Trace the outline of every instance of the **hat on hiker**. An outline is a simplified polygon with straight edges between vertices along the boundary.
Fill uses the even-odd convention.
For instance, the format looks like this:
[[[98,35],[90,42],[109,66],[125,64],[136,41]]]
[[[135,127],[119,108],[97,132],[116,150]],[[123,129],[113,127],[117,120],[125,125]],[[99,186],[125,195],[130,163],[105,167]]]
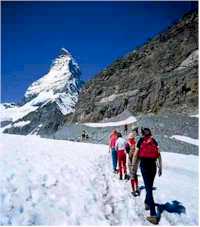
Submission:
[[[128,138],[129,139],[133,139],[134,138],[134,134],[133,133],[129,133]]]

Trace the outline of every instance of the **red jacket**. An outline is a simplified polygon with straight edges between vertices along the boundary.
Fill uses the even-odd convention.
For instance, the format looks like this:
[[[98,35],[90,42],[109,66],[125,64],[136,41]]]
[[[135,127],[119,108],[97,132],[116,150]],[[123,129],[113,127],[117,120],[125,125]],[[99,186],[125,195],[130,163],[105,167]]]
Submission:
[[[117,139],[117,135],[115,134],[111,134],[110,137],[109,144],[110,148],[115,148],[115,146]]]

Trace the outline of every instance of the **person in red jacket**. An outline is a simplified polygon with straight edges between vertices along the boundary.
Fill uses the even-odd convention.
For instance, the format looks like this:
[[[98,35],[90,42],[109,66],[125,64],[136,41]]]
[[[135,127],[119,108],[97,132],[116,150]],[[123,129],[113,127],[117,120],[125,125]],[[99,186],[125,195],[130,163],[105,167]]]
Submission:
[[[117,173],[117,152],[115,148],[116,142],[118,137],[117,136],[117,131],[115,130],[113,130],[109,138],[109,152],[111,151],[112,158],[113,170],[114,173]]]
[[[137,156],[139,157],[140,161],[140,167],[145,187],[146,193],[145,202],[144,200],[145,206],[145,210],[150,210],[150,216],[146,217],[148,221],[154,224],[158,224],[159,220],[156,213],[154,200],[153,197],[153,185],[156,173],[157,167],[156,162],[158,165],[158,175],[161,176],[162,174],[162,168],[161,155],[160,155],[158,143],[156,141],[153,137],[150,129],[148,128],[143,128],[141,132],[143,137],[138,141],[137,146]]]
[[[133,132],[128,135],[128,140],[126,146],[126,150],[128,154],[128,164],[129,172],[131,180],[131,182],[132,192],[133,196],[139,196],[140,194],[139,188],[138,185],[137,168],[138,170],[138,158],[136,154],[136,140]]]

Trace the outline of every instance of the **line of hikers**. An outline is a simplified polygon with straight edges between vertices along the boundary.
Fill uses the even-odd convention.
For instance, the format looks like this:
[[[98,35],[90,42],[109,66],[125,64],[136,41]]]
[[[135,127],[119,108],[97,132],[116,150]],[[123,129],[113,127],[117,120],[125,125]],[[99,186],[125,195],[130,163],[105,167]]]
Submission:
[[[119,179],[122,180],[130,180],[132,189],[133,196],[139,196],[140,192],[138,184],[138,178],[137,173],[139,164],[142,175],[146,191],[146,195],[144,203],[145,207],[145,210],[150,210],[150,215],[146,219],[153,224],[158,224],[159,220],[155,209],[155,205],[153,197],[153,184],[156,173],[158,166],[158,175],[161,176],[162,174],[162,163],[159,148],[157,141],[153,137],[150,128],[141,128],[141,135],[140,137],[138,128],[133,128],[131,132],[128,135],[127,139],[123,138],[121,133],[113,130],[109,138],[109,151],[111,151],[113,168],[114,173],[119,174]],[[127,173],[127,169],[126,162],[128,158],[128,168],[129,174]]]

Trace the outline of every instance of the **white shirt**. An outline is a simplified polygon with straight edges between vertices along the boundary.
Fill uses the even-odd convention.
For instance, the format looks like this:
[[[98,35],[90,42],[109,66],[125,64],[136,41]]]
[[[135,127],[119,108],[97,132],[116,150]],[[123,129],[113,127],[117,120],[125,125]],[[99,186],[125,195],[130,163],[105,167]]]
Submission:
[[[116,150],[125,150],[126,144],[126,140],[124,138],[120,137],[119,137],[116,142],[115,147]]]

